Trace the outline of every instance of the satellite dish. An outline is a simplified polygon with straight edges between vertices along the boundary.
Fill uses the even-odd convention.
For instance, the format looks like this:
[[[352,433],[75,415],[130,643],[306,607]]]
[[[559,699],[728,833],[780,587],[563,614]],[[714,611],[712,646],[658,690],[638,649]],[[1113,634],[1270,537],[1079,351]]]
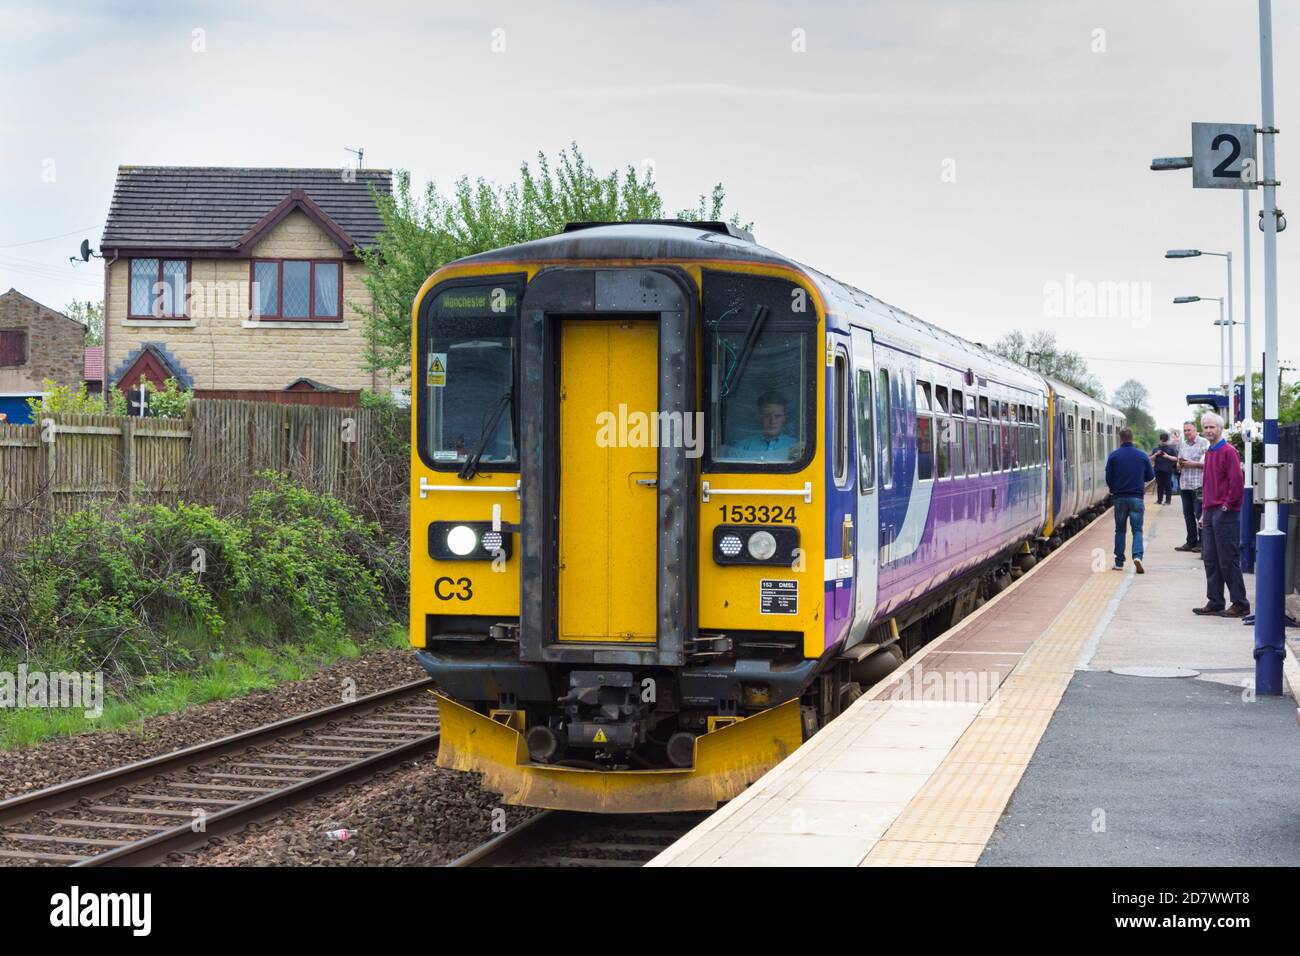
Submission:
[[[92,255],[89,242],[87,239],[84,238],[80,246],[80,255],[83,261],[88,262]]]

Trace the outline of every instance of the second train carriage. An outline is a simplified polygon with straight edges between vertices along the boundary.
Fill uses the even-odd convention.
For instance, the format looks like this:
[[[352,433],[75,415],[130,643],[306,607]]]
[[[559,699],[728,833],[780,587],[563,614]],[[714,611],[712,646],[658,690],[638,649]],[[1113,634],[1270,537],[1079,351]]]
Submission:
[[[441,765],[477,771],[511,803],[605,811],[708,808],[738,793],[915,647],[960,617],[1103,502],[1098,461],[1120,419],[1113,409],[754,243],[750,235],[722,224],[661,222],[573,227],[563,234],[454,262],[427,280],[414,305],[415,412],[413,416],[411,641],[442,695]]]

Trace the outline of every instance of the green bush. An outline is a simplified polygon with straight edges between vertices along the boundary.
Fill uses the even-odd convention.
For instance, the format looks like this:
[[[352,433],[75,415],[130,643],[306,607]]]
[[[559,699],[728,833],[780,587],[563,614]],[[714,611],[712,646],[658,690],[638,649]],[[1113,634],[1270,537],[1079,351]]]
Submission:
[[[18,643],[78,670],[104,670],[120,681],[173,669],[190,669],[198,658],[220,653],[231,619],[259,622],[254,631],[232,637],[281,641],[298,637],[342,638],[355,631],[385,625],[405,600],[407,576],[405,548],[384,539],[377,526],[359,518],[337,499],[301,488],[282,475],[263,472],[242,513],[223,517],[205,505],[128,505],[116,511],[75,512],[29,546],[11,573],[0,575],[0,621],[13,623],[0,634],[0,650],[15,650]]]

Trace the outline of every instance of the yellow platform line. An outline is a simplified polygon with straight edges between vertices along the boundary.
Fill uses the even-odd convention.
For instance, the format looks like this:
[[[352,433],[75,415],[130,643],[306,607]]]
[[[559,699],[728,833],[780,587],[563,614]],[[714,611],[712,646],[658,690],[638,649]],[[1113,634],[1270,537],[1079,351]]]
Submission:
[[[1109,547],[1104,570],[1092,575],[1028,650],[929,779],[863,860],[861,866],[907,866],[920,865],[975,866],[1020,780],[1069,683],[1081,651],[1126,577],[1109,570]],[[1149,513],[1152,517],[1147,529],[1153,529],[1163,512]],[[1106,528],[1105,515],[1092,528]]]

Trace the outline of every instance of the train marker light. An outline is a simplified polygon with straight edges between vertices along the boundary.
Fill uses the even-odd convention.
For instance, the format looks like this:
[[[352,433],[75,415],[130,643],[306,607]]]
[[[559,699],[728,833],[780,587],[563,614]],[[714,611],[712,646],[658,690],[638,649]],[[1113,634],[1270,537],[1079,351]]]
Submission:
[[[736,535],[728,534],[722,538],[718,548],[722,554],[728,557],[734,557],[738,555],[742,548],[742,543],[740,538]]]

